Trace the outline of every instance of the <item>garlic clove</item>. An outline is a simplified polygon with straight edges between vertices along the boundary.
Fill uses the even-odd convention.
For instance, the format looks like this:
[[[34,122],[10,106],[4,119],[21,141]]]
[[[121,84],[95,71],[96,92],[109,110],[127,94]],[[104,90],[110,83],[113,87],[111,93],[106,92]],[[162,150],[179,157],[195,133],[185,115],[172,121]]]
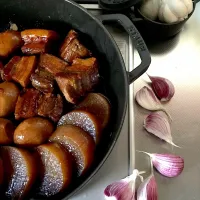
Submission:
[[[172,144],[173,146],[180,147],[175,144],[174,144],[172,140],[171,129],[169,122],[166,117],[165,117],[163,112],[159,111],[161,112],[155,112],[151,113],[145,118],[144,123],[144,127],[147,131],[148,132],[167,142],[168,143]]]
[[[189,15],[192,10],[190,9],[192,8],[193,10],[193,5],[192,0],[182,1],[184,0],[175,0],[177,1],[171,0],[167,0],[168,5],[170,9],[177,17],[181,19],[181,18],[184,19],[188,17],[188,13]]]
[[[166,5],[162,4],[161,3],[158,13],[158,19],[162,22],[164,22],[163,9],[165,8],[162,8]]]
[[[163,175],[167,177],[175,177],[181,174],[184,168],[184,159],[179,156],[170,154],[151,154],[153,164],[156,169]]]
[[[108,186],[107,187],[104,192],[105,198],[105,199],[110,200],[133,200],[131,199],[135,200],[135,190],[132,189],[130,184],[125,181],[122,180],[111,184]]]
[[[175,0],[177,1],[172,0],[168,0],[168,6],[172,13],[174,13],[178,18],[182,18],[184,19],[187,15],[188,17],[188,13],[187,8],[183,2],[182,0]]]
[[[151,89],[146,86],[145,86],[139,90],[136,94],[136,97],[135,97],[138,104],[142,107],[148,110],[159,110],[161,107],[161,105],[159,101]]]
[[[173,23],[179,21],[179,19],[171,10],[168,4],[163,6],[163,12],[162,10],[163,14],[163,17],[165,22],[169,23]]]
[[[193,4],[192,0],[163,0],[161,1],[160,2],[160,6],[159,10],[158,15],[159,20],[168,23],[172,23],[181,21],[187,18],[190,13],[192,12],[193,8]]]
[[[153,166],[156,168],[159,173],[167,177],[175,177],[181,174],[184,168],[184,159],[181,157],[176,155],[170,154],[165,154],[149,153],[142,151],[137,151],[139,152],[147,154],[149,156],[150,156]]]
[[[168,101],[174,96],[175,90],[174,86],[171,81],[167,79],[162,77],[152,76],[148,75],[150,79],[152,82],[152,88],[157,97],[161,100],[159,101]]]
[[[155,178],[153,174],[151,174],[148,178],[144,180],[144,181],[139,187],[137,191],[137,200],[157,200],[158,198],[157,188],[157,184]]]
[[[152,90],[153,89],[151,89],[146,86],[145,86],[142,88],[136,93],[135,98],[136,102],[142,107],[148,110],[155,111],[160,111],[158,110],[165,112],[167,116],[168,116],[171,121],[172,121],[172,119],[169,113],[165,110],[156,96]]]
[[[156,20],[156,19],[158,15],[160,0],[143,0],[143,2],[140,8],[141,13],[146,17],[152,20]]]
[[[140,174],[144,173],[142,172],[140,172],[136,169],[134,169],[132,175],[129,176],[119,181],[114,182],[106,187],[104,191],[104,193],[105,199],[110,200],[135,200],[135,188],[137,176],[141,178]]]
[[[187,9],[188,14],[190,14],[193,10],[193,4],[192,0],[182,0],[182,1],[185,5]]]

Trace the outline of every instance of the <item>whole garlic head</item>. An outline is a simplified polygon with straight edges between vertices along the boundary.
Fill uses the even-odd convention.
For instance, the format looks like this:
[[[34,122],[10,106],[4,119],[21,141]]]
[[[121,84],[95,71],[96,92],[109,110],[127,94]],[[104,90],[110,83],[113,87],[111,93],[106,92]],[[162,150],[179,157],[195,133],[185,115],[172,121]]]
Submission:
[[[143,0],[143,2],[140,8],[141,13],[146,17],[152,20],[155,20],[158,16],[159,9],[160,5],[160,1],[162,0]]]
[[[159,10],[158,15],[159,20],[164,22],[169,23],[178,22],[183,20],[187,18],[189,14],[193,11],[193,4],[192,0],[161,0],[160,2],[160,6]]]

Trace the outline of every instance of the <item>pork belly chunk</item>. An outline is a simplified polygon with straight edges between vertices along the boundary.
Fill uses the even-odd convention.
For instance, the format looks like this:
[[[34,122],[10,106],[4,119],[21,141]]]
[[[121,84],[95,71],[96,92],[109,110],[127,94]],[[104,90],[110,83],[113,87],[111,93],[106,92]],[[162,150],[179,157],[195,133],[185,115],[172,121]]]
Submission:
[[[72,63],[74,59],[79,58],[85,58],[91,56],[91,52],[82,44],[80,42],[78,39],[78,33],[73,30],[71,30],[66,37],[62,45],[61,44],[60,53],[60,57],[66,61],[70,63]]]

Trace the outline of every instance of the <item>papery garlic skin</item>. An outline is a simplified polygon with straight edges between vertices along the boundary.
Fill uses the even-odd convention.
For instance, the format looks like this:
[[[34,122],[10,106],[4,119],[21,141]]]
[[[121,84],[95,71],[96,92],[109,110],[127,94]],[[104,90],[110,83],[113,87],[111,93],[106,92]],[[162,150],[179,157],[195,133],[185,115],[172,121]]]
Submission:
[[[150,154],[150,156],[152,160],[153,166],[163,175],[167,177],[174,177],[179,176],[182,172],[184,168],[184,159],[179,156],[170,154]]]
[[[137,191],[137,200],[156,200],[158,199],[157,184],[155,178],[153,174],[151,174],[148,178],[144,180],[144,181],[139,187]]]
[[[169,122],[162,111],[158,111],[160,112],[153,112],[151,113],[145,118],[144,123],[144,127],[147,131],[148,132],[167,142],[173,145],[173,146],[180,147],[175,144],[174,144],[172,140],[171,129]]]
[[[171,81],[165,78],[161,77],[153,76],[149,76],[149,77],[152,82],[152,88],[157,97],[161,100],[159,101],[168,101],[174,96],[175,90],[174,86]]]
[[[136,200],[135,197],[135,186],[136,178],[141,175],[137,169],[134,169],[133,174],[119,181],[117,181],[107,186],[104,191],[105,199],[110,200]]]
[[[158,15],[159,20],[168,23],[172,23],[182,21],[187,18],[189,14],[193,11],[193,4],[192,0],[161,0],[160,3],[160,5]]]
[[[152,20],[156,20],[156,19],[158,15],[160,5],[160,1],[162,0],[143,0],[143,2],[140,8],[141,13],[146,17]]]

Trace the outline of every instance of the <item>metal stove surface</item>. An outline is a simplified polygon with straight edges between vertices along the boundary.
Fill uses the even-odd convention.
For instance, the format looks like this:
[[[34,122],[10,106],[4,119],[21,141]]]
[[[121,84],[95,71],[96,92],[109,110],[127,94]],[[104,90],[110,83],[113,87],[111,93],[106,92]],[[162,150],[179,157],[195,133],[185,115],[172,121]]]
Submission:
[[[118,180],[122,178],[127,176],[129,172],[129,165],[130,167],[129,158],[129,124],[128,119],[129,119],[128,115],[129,115],[128,111],[127,111],[123,127],[121,133],[115,146],[112,152],[107,160],[102,167],[90,182],[78,193],[69,200],[95,200],[93,199],[100,200],[104,200],[104,188],[113,181]],[[129,66],[131,63],[129,54],[133,55],[131,52],[131,48],[130,41],[129,37],[126,32],[121,29],[114,27],[106,26],[109,31],[114,38],[120,49],[128,72]],[[100,15],[101,11],[98,7],[98,5],[88,4],[82,4],[82,6],[86,8],[94,15]]]
[[[135,103],[134,98],[135,93],[142,87],[148,84],[148,79],[146,73],[142,76],[131,85],[129,87],[129,106],[123,128],[117,143],[108,159],[100,170],[88,185],[81,190],[72,200],[104,200],[103,189],[113,181],[121,179],[131,173],[134,167],[142,171],[147,171],[146,176],[149,174],[149,160],[147,156],[137,153],[135,154],[135,150],[141,150],[153,153],[173,153],[182,156],[185,160],[185,167],[183,172],[180,176],[173,179],[167,178],[162,176],[155,171],[155,175],[158,186],[158,198],[161,200],[200,200],[200,194],[199,186],[200,182],[200,161],[199,157],[200,149],[200,136],[199,132],[200,128],[200,108],[199,104],[200,100],[200,60],[199,62],[200,54],[200,4],[198,4],[192,17],[186,24],[182,32],[175,37],[165,41],[159,42],[146,41],[152,57],[152,63],[148,71],[149,75],[162,76],[168,78],[175,84],[175,95],[169,103],[164,105],[166,109],[173,116],[172,130],[174,142],[183,148],[173,148],[169,145],[149,135],[142,127],[144,118],[149,112],[141,108]],[[126,64],[127,70],[131,70],[140,63],[139,55],[135,52],[127,34],[122,30],[112,27],[107,27],[118,44],[124,58]],[[87,4],[83,5],[95,15],[102,14],[97,5]]]

